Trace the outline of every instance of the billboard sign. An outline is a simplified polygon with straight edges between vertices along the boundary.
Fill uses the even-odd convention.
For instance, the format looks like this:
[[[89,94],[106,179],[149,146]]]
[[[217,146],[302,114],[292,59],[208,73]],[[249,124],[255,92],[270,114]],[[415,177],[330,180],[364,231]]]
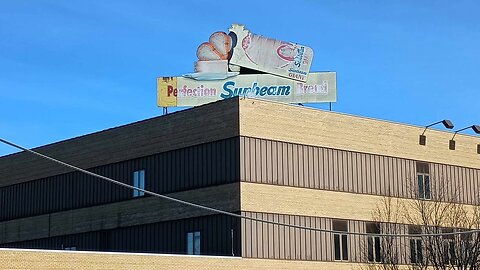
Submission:
[[[308,76],[306,82],[298,81],[269,74],[258,74],[240,75],[222,80],[202,81],[181,77],[161,77],[157,79],[157,105],[163,107],[188,106],[196,106],[215,101],[231,98],[237,96],[257,98],[288,103],[303,103],[336,102],[336,72],[311,72]]]

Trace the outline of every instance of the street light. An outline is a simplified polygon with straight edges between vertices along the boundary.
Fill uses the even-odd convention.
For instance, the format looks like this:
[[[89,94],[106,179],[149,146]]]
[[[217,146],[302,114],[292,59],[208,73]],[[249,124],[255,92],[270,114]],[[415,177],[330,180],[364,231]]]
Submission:
[[[423,132],[419,137],[419,144],[422,145],[426,145],[426,136],[424,135],[425,133],[428,128],[437,124],[442,123],[445,127],[445,128],[449,129],[453,129],[454,127],[453,123],[449,120],[445,119],[444,120],[436,122],[432,124],[426,126]]]
[[[476,134],[480,134],[480,125],[471,125],[473,126],[468,126],[464,128],[458,130],[454,132],[454,134],[452,138],[449,142],[449,149],[451,150],[455,150],[455,143],[454,138],[458,132],[471,128]],[[477,153],[479,153],[480,155],[480,145],[477,145]]]

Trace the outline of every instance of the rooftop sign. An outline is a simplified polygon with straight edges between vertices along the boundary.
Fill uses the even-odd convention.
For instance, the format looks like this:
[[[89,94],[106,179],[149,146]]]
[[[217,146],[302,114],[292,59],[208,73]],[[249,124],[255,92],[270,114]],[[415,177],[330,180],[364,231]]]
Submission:
[[[158,102],[158,106],[166,107],[177,106],[197,106],[203,104],[237,96],[250,97],[282,102],[289,103],[303,103],[332,102],[336,101],[336,72],[314,72],[309,75],[306,82],[296,81],[281,77],[269,74],[260,74],[240,75],[222,80],[200,81],[188,78],[180,77],[163,77],[157,79]]]
[[[313,56],[313,50],[308,46],[273,39],[252,33],[242,25],[235,24],[229,29],[230,33],[218,32],[213,33],[207,41],[199,45],[196,52],[198,59],[194,64],[194,73],[185,74],[180,77],[162,77],[157,79],[157,104],[162,107],[183,106],[196,106],[215,101],[240,96],[257,98],[288,103],[303,103],[336,102],[336,72],[310,72]]]

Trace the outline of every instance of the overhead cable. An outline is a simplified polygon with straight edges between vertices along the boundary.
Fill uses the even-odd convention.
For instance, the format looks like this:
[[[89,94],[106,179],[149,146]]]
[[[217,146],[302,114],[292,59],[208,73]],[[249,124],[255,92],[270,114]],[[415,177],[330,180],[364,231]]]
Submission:
[[[69,168],[86,174],[121,186],[160,198],[193,207],[209,211],[214,213],[227,215],[232,217],[274,225],[283,226],[291,228],[314,231],[317,232],[343,234],[365,236],[394,237],[431,237],[470,234],[480,232],[478,229],[472,230],[464,230],[442,233],[403,234],[368,233],[332,230],[311,227],[293,224],[288,224],[254,217],[250,217],[202,205],[160,194],[144,189],[130,185],[114,179],[91,172],[87,170],[62,161],[27,148],[4,139],[0,138],[0,142],[1,142],[16,148],[30,153]]]

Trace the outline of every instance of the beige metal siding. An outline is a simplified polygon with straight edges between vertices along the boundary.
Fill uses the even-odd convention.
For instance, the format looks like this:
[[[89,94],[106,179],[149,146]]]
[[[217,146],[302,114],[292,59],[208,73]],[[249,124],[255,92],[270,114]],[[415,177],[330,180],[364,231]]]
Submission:
[[[245,182],[262,183],[298,187],[387,196],[406,198],[413,198],[416,185],[416,161],[407,159],[333,149],[246,137],[241,137],[240,142],[241,153],[240,162],[242,173],[240,179]],[[456,191],[460,202],[464,203],[473,204],[478,195],[478,190],[480,170],[476,169],[441,164],[431,163],[430,170],[433,196],[440,186],[447,186],[451,192]],[[439,185],[443,181],[448,185]]]
[[[333,233],[314,231],[316,230],[295,228],[281,225],[265,224],[255,221],[247,220],[242,222],[242,237],[241,242],[243,253],[243,257],[248,258],[293,260],[306,261],[334,261],[334,250]],[[295,225],[304,226],[310,228],[332,230],[332,219],[324,217],[300,216],[296,215],[270,214],[258,212],[242,212],[242,216],[260,218],[265,220],[278,222],[289,225]],[[367,263],[367,237],[360,235],[348,235],[348,262]],[[396,237],[392,239],[393,243],[392,249],[398,254],[398,259],[400,264],[406,264],[409,257],[409,239]],[[353,232],[366,233],[366,221],[354,220],[346,220],[348,225],[348,231]],[[381,228],[386,228],[386,226],[392,226],[397,233],[402,234],[408,234],[408,225],[402,224],[392,224],[380,223]],[[381,229],[381,233],[385,230]]]

